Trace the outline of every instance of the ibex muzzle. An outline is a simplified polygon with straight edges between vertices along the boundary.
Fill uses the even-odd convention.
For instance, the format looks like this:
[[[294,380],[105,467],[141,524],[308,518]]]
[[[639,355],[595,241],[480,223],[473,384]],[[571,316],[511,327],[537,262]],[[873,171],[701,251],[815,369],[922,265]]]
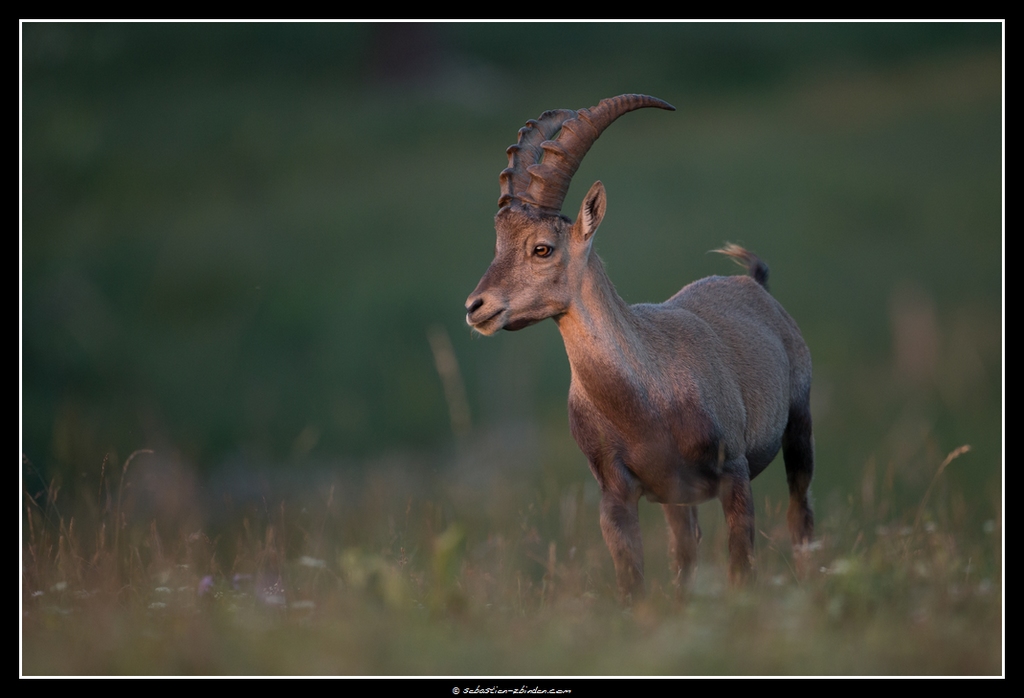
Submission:
[[[575,223],[559,212],[571,179],[587,151],[605,128],[624,113],[647,106],[675,110],[663,100],[641,95],[624,95],[602,101],[592,109],[548,111],[519,131],[518,143],[508,148],[509,167],[501,173],[495,258],[466,303],[468,324],[483,335],[520,328],[553,317],[563,337],[572,372],[569,403],[571,432],[587,459],[601,489],[600,520],[604,539],[613,557],[620,595],[626,602],[644,593],[642,546],[637,506],[641,495],[662,504],[669,529],[670,552],[676,581],[684,585],[693,573],[700,534],[696,505],[715,496],[721,501],[729,530],[730,580],[736,583],[749,577],[753,566],[754,511],[750,482],[783,450],[790,493],[788,522],[794,546],[809,543],[814,529],[808,495],[814,464],[810,408],[811,357],[795,322],[766,290],[768,267],[751,252],[730,244],[721,251],[748,269],[748,276],[710,277],[691,283],[662,304],[627,305],[617,294],[591,244],[606,211],[606,191],[599,181],[589,188]]]

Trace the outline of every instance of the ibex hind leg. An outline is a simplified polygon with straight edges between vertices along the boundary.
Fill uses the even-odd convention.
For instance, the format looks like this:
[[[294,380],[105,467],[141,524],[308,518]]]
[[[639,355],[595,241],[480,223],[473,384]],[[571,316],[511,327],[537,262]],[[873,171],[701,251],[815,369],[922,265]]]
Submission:
[[[697,553],[701,535],[696,506],[665,504],[662,505],[668,528],[670,569],[677,592],[681,596],[687,589],[696,571]]]
[[[744,457],[725,462],[719,486],[719,498],[722,504],[729,533],[728,547],[730,560],[729,565],[729,580],[731,585],[736,586],[742,585],[751,579],[754,573],[754,507],[747,459]]]
[[[814,518],[809,498],[809,491],[814,469],[814,448],[809,400],[805,400],[791,407],[788,423],[783,438],[783,452],[790,496],[787,514],[787,520],[795,555],[798,571],[802,577],[806,570],[809,545],[813,538]]]

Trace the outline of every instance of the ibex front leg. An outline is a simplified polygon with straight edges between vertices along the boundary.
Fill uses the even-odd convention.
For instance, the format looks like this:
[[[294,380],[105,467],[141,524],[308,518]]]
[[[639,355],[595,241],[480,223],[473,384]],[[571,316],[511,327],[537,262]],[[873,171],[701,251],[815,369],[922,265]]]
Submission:
[[[670,567],[678,593],[684,591],[691,581],[696,568],[697,553],[701,535],[696,506],[668,504],[662,505],[668,527]]]
[[[729,533],[728,545],[730,558],[729,571],[729,582],[735,586],[748,581],[753,574],[754,522],[754,508],[747,459],[742,457],[725,462],[719,485],[719,498],[722,504]]]
[[[643,569],[643,547],[638,512],[639,488],[610,486],[606,481],[600,504],[600,521],[603,537],[612,556],[616,572],[618,590],[621,602],[628,605],[633,601],[643,598],[645,591]]]

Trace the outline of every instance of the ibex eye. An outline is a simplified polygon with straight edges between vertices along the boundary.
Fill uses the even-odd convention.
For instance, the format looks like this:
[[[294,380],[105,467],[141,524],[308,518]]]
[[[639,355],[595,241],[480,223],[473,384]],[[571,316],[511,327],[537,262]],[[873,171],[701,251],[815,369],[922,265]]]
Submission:
[[[553,251],[553,247],[546,245],[537,245],[534,249],[534,255],[543,258],[549,257]]]

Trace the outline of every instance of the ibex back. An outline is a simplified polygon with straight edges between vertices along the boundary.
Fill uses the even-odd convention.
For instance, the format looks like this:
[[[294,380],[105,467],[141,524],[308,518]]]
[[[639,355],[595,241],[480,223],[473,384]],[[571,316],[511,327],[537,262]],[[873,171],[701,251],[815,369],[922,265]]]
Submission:
[[[592,109],[548,111],[519,131],[518,143],[508,148],[509,167],[501,173],[495,258],[466,303],[468,324],[483,335],[520,328],[553,317],[563,337],[572,372],[569,400],[570,428],[601,488],[600,520],[603,536],[613,558],[620,596],[626,603],[644,593],[643,558],[637,503],[641,496],[662,504],[669,530],[670,552],[676,582],[685,585],[693,573],[700,534],[696,505],[716,496],[722,503],[729,532],[730,582],[749,578],[753,567],[754,509],[750,483],[783,449],[790,495],[788,524],[795,547],[811,541],[814,517],[807,498],[814,463],[810,408],[811,359],[797,325],[766,289],[768,269],[754,254],[732,244],[720,251],[747,268],[748,276],[710,277],[691,283],[662,304],[627,305],[616,292],[591,244],[606,210],[606,192],[600,181],[587,192],[575,223],[559,211],[578,164],[602,131],[624,113],[647,106],[675,110],[669,103],[644,95],[624,95],[602,101]]]

